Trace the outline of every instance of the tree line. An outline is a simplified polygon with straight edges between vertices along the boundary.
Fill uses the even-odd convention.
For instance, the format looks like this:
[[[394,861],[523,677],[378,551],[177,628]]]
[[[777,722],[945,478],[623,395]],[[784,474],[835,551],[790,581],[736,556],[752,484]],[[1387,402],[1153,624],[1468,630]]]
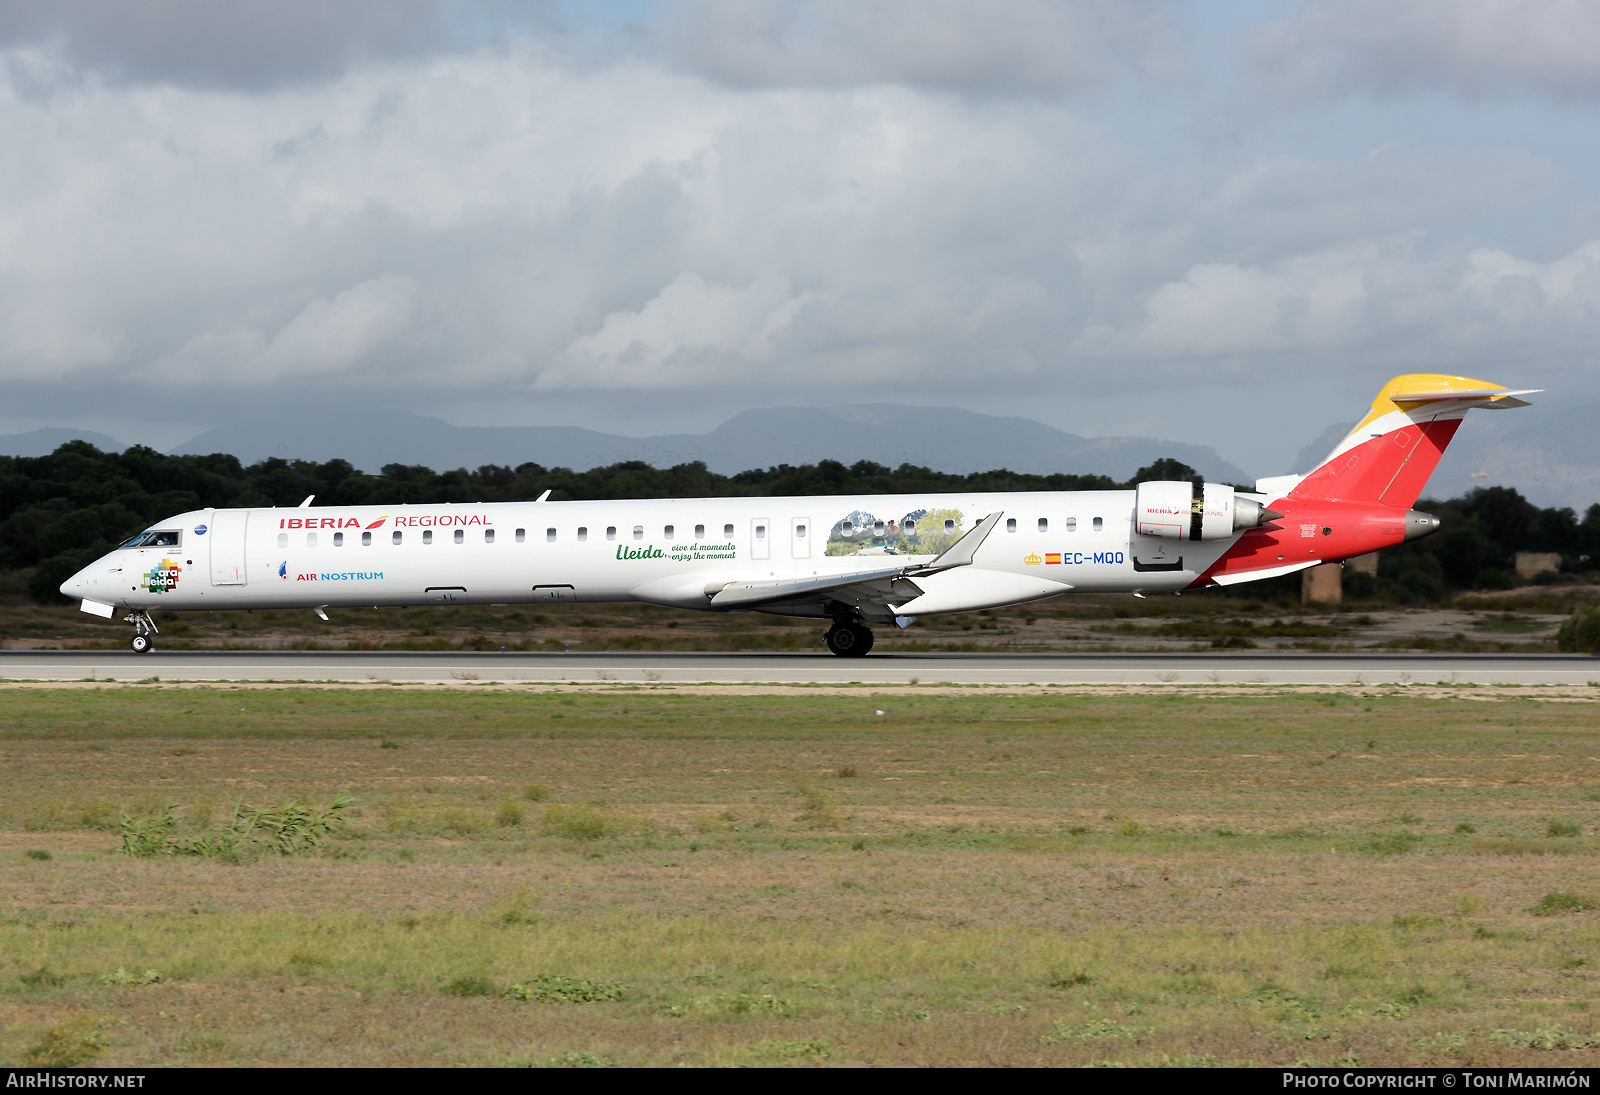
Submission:
[[[389,464],[376,475],[361,472],[342,459],[319,462],[273,458],[246,466],[229,454],[170,456],[140,445],[112,454],[76,440],[43,457],[0,457],[0,570],[28,571],[27,588],[41,602],[59,601],[58,585],[77,570],[136,532],[171,514],[199,508],[294,506],[313,494],[318,505],[385,505],[529,501],[549,489],[552,500],[954,492],[1098,490],[1124,488],[1152,479],[1193,479],[1195,471],[1175,459],[1157,460],[1123,483],[1101,475],[1037,475],[998,470],[961,475],[906,464],[893,468],[872,462],[781,465],[724,476],[697,462],[659,469],[637,460],[581,471],[530,463],[439,472],[423,466]],[[1418,503],[1444,519],[1443,532],[1385,553],[1375,594],[1409,602],[1442,600],[1451,590],[1507,587],[1516,551],[1560,552],[1564,571],[1590,569],[1600,555],[1600,505],[1591,506],[1581,521],[1572,509],[1539,509],[1510,488],[1492,487],[1450,501]]]

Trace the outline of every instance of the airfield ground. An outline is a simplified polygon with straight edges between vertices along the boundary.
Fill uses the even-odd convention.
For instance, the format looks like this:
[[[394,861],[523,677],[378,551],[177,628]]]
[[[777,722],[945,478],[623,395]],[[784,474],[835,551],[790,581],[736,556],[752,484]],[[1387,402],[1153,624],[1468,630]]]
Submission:
[[[112,1064],[1433,1064],[1592,1066],[1600,1062],[1600,689],[1347,689],[1331,691],[892,689],[176,686],[150,685],[0,688],[0,1062]],[[297,855],[273,852],[264,827],[233,847],[222,833],[235,807],[328,806],[340,793],[357,797],[343,830]],[[170,805],[175,828],[138,827],[149,857],[122,855],[119,817],[155,818]],[[273,809],[290,845],[298,822]]]

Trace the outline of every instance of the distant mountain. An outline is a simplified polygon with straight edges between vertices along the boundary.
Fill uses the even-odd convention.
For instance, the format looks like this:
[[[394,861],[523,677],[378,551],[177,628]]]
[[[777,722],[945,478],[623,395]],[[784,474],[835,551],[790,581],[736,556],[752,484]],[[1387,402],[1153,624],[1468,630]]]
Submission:
[[[1516,488],[1538,506],[1571,506],[1581,514],[1589,506],[1600,501],[1600,403],[1537,414],[1539,403],[1534,410],[1479,413],[1477,423],[1470,418],[1440,463],[1427,492],[1440,498],[1457,495],[1479,486],[1502,485]]]
[[[85,440],[105,452],[121,452],[126,446],[110,437],[98,432],[65,428],[49,427],[18,434],[0,435],[0,455],[35,457],[47,455],[63,444],[73,440]]]
[[[1028,419],[985,415],[960,409],[864,404],[819,408],[776,408],[742,412],[708,433],[625,437],[574,427],[465,427],[403,411],[379,411],[355,420],[346,412],[323,415],[305,411],[267,426],[250,422],[230,423],[208,431],[173,450],[175,454],[231,453],[248,463],[276,455],[321,461],[341,456],[363,470],[374,472],[391,463],[424,465],[437,469],[530,463],[584,469],[634,459],[662,467],[699,460],[721,475],[782,464],[806,464],[829,458],[850,464],[863,459],[891,466],[909,463],[960,474],[1004,468],[1017,472],[1103,474],[1122,480],[1160,457],[1183,460],[1212,481],[1248,483],[1251,479],[1208,447],[1148,438],[1083,438]]]

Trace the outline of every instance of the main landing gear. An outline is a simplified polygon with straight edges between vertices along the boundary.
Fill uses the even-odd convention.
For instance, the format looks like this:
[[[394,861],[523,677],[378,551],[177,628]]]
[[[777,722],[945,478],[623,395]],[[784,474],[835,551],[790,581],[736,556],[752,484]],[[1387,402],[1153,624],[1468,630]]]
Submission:
[[[158,633],[158,629],[148,611],[139,611],[125,617],[125,622],[132,623],[136,631],[130,642],[131,650],[137,654],[145,654],[153,649],[153,635]]]
[[[871,630],[858,622],[848,621],[836,621],[824,638],[830,651],[836,655],[857,657],[866,655],[873,646],[874,638]]]

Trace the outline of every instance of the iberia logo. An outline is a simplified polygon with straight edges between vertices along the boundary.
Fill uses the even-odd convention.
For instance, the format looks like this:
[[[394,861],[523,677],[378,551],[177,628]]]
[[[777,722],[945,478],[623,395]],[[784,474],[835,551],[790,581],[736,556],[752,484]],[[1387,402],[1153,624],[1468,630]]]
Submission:
[[[172,560],[164,558],[158,566],[152,568],[143,578],[148,592],[158,594],[173,590],[177,586],[182,569]]]
[[[280,519],[280,529],[340,529],[354,527],[369,530],[377,528],[385,523],[389,519],[389,515],[384,515],[376,520],[364,525],[355,517],[322,517],[288,518]]]
[[[1042,561],[1039,555],[1031,553],[1024,558],[1024,563],[1028,565],[1039,565]]]

